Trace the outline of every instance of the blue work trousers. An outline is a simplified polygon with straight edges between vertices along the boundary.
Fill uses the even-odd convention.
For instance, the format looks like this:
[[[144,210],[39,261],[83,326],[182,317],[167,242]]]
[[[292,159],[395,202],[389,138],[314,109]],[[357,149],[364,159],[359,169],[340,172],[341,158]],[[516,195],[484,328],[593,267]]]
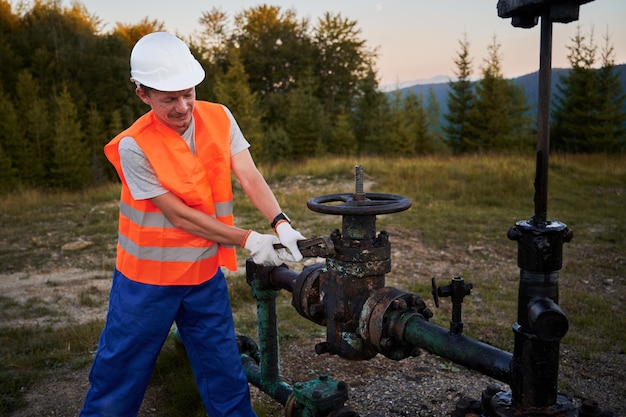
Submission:
[[[189,358],[200,394],[210,417],[253,417],[249,388],[238,351],[226,280],[221,270],[209,281],[197,286],[160,286],[143,284],[130,280],[116,270],[113,277],[106,324],[100,338],[96,354],[89,377],[91,383],[80,417],[136,417],[160,351],[175,320]]]

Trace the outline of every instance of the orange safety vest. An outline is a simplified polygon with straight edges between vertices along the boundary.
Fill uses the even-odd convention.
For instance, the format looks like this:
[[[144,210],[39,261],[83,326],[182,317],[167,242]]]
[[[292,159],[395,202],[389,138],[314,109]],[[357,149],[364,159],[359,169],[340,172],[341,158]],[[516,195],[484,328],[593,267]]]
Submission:
[[[150,200],[133,200],[122,171],[118,146],[121,139],[127,136],[133,137],[148,159],[163,187],[178,196],[184,203],[205,213],[229,225],[234,225],[232,194],[230,152],[230,120],[220,104],[197,101],[194,108],[196,155],[192,153],[180,135],[157,120],[152,111],[139,118],[133,125],[110,141],[104,148],[106,156],[116,169],[122,183],[119,224],[116,268],[129,279],[148,284],[161,285],[194,285],[202,283],[214,276],[219,266],[224,266],[233,271],[237,269],[234,247],[226,247],[176,228]]]

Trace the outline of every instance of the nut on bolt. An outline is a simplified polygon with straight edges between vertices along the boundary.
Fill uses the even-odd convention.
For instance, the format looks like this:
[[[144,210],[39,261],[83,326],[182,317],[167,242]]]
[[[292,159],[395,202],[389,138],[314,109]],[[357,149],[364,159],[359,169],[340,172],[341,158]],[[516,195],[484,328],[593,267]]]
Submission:
[[[400,298],[396,298],[398,299],[394,299],[392,303],[392,308],[395,310],[405,310],[407,307],[407,303],[404,299]]]

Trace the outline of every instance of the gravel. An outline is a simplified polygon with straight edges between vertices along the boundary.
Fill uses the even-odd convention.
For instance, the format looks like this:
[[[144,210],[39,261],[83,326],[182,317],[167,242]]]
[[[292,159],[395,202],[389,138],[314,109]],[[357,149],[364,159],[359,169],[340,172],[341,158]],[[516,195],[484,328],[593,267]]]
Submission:
[[[314,354],[314,346],[317,340],[308,344],[299,344],[281,349],[281,374],[287,383],[292,384],[297,381],[309,381],[324,373],[334,380],[347,382],[349,389],[349,398],[346,405],[362,416],[375,415],[390,417],[432,417],[449,416],[454,412],[457,402],[462,398],[480,399],[482,391],[490,384],[498,384],[503,391],[510,389],[506,384],[455,364],[443,358],[424,352],[419,356],[399,361],[391,360],[379,355],[368,361],[350,361],[334,356]],[[615,416],[626,416],[626,407],[624,403],[626,396],[626,355],[601,355],[592,359],[583,359],[569,347],[561,347],[560,384],[569,387],[573,402],[577,407],[587,398],[596,401],[602,409],[614,411]],[[252,387],[253,398],[272,401],[268,396]],[[284,415],[281,407],[276,404],[268,415],[275,416]]]

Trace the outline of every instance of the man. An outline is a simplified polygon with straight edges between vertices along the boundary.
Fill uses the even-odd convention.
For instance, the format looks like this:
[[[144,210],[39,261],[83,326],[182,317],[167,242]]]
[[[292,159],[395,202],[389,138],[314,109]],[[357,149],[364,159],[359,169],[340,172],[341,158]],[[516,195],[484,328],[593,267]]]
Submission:
[[[295,242],[305,238],[292,228],[271,190],[253,162],[246,141],[229,110],[222,105],[195,100],[195,87],[204,79],[205,73],[186,45],[178,38],[168,33],[156,32],[139,39],[131,54],[131,79],[136,85],[136,95],[152,109],[105,146],[105,153],[116,169],[122,182],[117,255],[106,324],[101,336],[90,375],[90,386],[80,416],[136,416],[140,406],[158,355],[174,320],[187,351],[203,401],[211,417],[254,416],[247,383],[238,352],[226,282],[220,267],[236,270],[235,245],[248,249],[255,263],[270,266],[303,259]],[[269,221],[279,237],[238,228],[233,225],[231,172],[235,174],[251,201]],[[288,249],[274,249],[278,242]]]

